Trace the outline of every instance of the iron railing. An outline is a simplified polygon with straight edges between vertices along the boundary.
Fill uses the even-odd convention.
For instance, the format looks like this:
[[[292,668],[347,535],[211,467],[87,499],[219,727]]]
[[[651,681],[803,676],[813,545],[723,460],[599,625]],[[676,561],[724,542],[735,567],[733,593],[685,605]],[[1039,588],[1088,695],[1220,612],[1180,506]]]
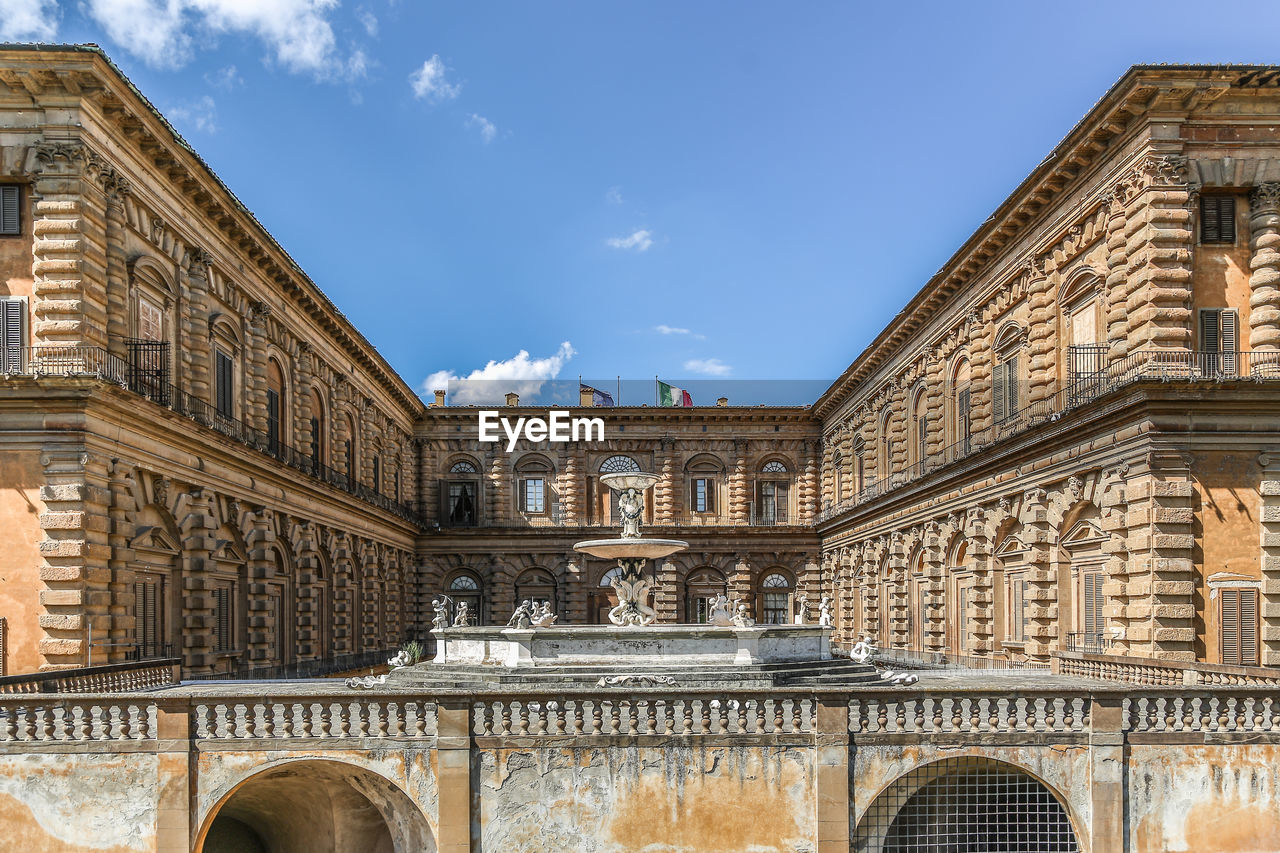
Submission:
[[[1095,654],[1105,653],[1110,645],[1110,642],[1105,634],[1100,632],[1072,632],[1066,634],[1066,650],[1073,652],[1081,652]]]
[[[422,526],[422,520],[416,509],[386,495],[314,458],[311,453],[287,445],[277,438],[217,411],[214,405],[173,385],[159,383],[154,367],[132,365],[126,360],[95,346],[58,346],[1,348],[0,371],[4,375],[92,377],[108,381],[188,418],[198,424],[271,457],[296,470],[301,471],[416,525]]]
[[[1101,357],[1101,346],[1072,356],[1072,369],[1067,383],[1055,392],[1021,407],[1001,420],[969,434],[905,469],[869,482],[849,500],[827,505],[819,513],[819,524],[838,517],[858,506],[945,467],[983,452],[994,444],[1044,424],[1056,421],[1069,412],[1122,388],[1144,382],[1179,382],[1280,381],[1280,352],[1215,352],[1172,350],[1149,350],[1133,353],[1108,365],[1105,369],[1089,370]]]

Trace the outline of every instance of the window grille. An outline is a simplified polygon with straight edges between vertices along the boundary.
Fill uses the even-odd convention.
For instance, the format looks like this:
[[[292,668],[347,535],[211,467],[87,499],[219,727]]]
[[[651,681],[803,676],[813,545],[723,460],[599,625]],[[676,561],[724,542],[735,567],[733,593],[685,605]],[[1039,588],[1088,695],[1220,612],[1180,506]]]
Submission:
[[[977,757],[949,759],[920,767],[897,780],[876,798],[859,824],[853,849],[862,853],[991,853],[998,851],[1025,853],[1079,853],[1079,845],[1067,814],[1052,792],[1032,777],[1010,765]]]
[[[604,460],[600,467],[600,473],[640,473],[640,466],[630,457],[621,455],[615,455]]]
[[[783,474],[787,473],[787,468],[782,462],[774,460],[766,463],[761,469],[763,473],[772,473]]]
[[[1212,244],[1232,244],[1236,242],[1235,214],[1236,200],[1234,196],[1226,195],[1206,195],[1201,197],[1200,221],[1201,243]]]
[[[468,473],[472,474],[477,473],[476,467],[471,463],[467,461],[458,461],[451,467],[450,472],[455,474]]]

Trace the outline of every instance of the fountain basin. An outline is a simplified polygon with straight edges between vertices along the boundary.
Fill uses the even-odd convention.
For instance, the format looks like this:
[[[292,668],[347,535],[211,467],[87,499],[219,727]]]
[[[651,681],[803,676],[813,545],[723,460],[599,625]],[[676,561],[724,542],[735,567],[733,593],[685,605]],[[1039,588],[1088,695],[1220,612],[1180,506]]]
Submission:
[[[582,541],[574,544],[574,550],[608,560],[641,558],[646,559],[659,559],[687,549],[689,543],[679,540],[641,538],[637,539],[603,539]]]
[[[634,489],[638,491],[644,491],[653,486],[661,479],[659,475],[650,473],[630,472],[618,472],[600,475],[600,482],[614,490],[624,491],[630,489]]]
[[[556,627],[545,629],[513,629],[490,626],[433,630],[438,645],[434,664],[455,665],[487,665],[513,668],[534,667],[597,667],[615,674],[638,668],[683,669],[706,667],[723,672],[726,668],[830,659],[830,627],[814,625],[759,625],[746,628],[664,624],[622,629],[601,625]]]

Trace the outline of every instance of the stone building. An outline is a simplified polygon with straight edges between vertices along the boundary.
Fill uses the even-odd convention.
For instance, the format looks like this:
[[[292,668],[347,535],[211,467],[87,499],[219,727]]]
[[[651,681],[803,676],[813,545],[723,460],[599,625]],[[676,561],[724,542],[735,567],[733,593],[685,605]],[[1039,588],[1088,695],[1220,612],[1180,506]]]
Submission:
[[[1280,459],[1277,453],[1280,364],[1280,106],[1270,68],[1136,67],[1126,74],[925,286],[812,408],[823,429],[821,538],[824,559],[838,586],[844,635],[872,634],[886,647],[1044,663],[1064,651],[1255,666],[1280,664],[1280,559],[1275,552]]]
[[[0,398],[0,524],[7,533],[0,555],[3,667],[12,672],[148,657],[179,656],[192,674],[297,666],[327,658],[382,654],[407,639],[417,607],[413,557],[417,527],[414,431],[422,403],[219,179],[96,48],[0,49],[0,311],[4,311]]]

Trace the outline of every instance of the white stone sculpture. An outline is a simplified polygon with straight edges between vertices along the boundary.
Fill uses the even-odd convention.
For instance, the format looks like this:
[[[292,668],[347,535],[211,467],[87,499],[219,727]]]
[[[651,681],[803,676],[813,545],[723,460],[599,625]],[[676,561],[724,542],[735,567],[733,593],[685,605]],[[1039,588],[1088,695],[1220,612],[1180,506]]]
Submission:
[[[798,596],[796,603],[796,609],[795,624],[807,624],[809,620],[809,611],[810,607],[807,597],[803,596]]]
[[[850,652],[850,658],[854,661],[860,663],[865,663],[870,661],[876,650],[874,642],[869,636],[864,636],[861,640],[854,644]]]
[[[529,600],[525,600],[516,608],[509,620],[506,627],[526,630],[532,628],[533,612],[533,603]]]
[[[719,627],[729,627],[733,625],[733,614],[728,598],[721,592],[715,596],[710,603],[708,618],[709,624]]]
[[[471,619],[468,602],[462,600],[458,605],[456,614],[453,623],[453,627],[458,628],[464,628],[471,627]]]
[[[619,561],[624,571],[611,579],[611,584],[616,592],[620,603],[609,611],[609,619],[614,625],[648,626],[656,620],[656,611],[647,604],[651,582],[644,576],[639,574],[638,565],[644,560],[624,560]],[[637,563],[637,567],[632,571],[628,571],[627,562]]]
[[[833,626],[833,604],[832,600],[829,596],[823,595],[818,606],[819,614],[818,625],[828,627]]]
[[[618,500],[618,507],[621,524],[621,538],[640,538],[640,519],[644,505],[640,490],[633,488],[628,488],[621,491]]]
[[[533,611],[531,619],[532,626],[536,628],[548,628],[552,627],[558,617],[552,613],[549,602],[545,601],[539,603],[535,602],[533,606]]]
[[[449,620],[447,606],[446,602],[442,599],[433,599],[432,604],[435,614],[433,620],[433,630],[439,630],[447,629],[449,626]]]
[[[669,676],[653,674],[625,674],[621,675],[605,676],[597,679],[597,686],[601,687],[631,684],[648,686],[665,685],[675,685],[675,679]]]
[[[746,604],[743,603],[738,606],[737,611],[732,621],[735,626],[741,628],[751,627],[755,625],[755,621],[748,613]]]

